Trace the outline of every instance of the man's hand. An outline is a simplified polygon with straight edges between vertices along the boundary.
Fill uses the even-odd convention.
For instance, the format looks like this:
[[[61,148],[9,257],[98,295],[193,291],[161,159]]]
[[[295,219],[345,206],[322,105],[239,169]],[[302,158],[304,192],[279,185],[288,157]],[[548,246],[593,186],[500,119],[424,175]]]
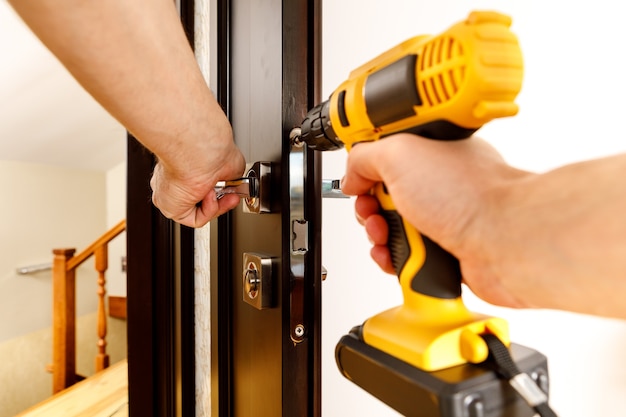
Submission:
[[[360,144],[351,150],[342,189],[345,194],[360,195],[356,204],[357,219],[364,225],[373,244],[372,257],[385,271],[393,272],[387,247],[388,228],[378,211],[377,201],[367,194],[375,183],[384,182],[400,215],[420,231],[459,259],[464,281],[479,297],[493,304],[515,307],[550,308],[604,316],[626,318],[626,305],[617,294],[626,294],[626,216],[626,196],[622,179],[626,174],[626,154],[572,164],[541,174],[528,173],[509,166],[489,144],[476,138],[450,142],[434,141],[407,134],[399,134],[376,142]]]
[[[358,195],[356,206],[357,219],[363,224],[373,247],[370,253],[373,259],[385,272],[394,273],[387,242],[389,232],[385,219],[380,215],[378,201],[368,193],[376,183],[384,182],[399,214],[423,234],[429,237],[460,260],[464,280],[480,297],[492,303],[514,307],[530,306],[501,284],[499,275],[493,273],[489,243],[500,236],[489,229],[489,223],[497,220],[488,217],[493,213],[493,195],[521,178],[534,175],[508,166],[491,145],[477,138],[451,142],[436,141],[409,134],[399,134],[375,142],[359,144],[349,152],[347,171],[342,183],[342,191],[349,195]]]
[[[244,158],[234,144],[223,151],[224,155],[207,162],[207,169],[195,176],[191,176],[184,172],[177,174],[174,170],[168,169],[166,164],[159,161],[156,166],[150,184],[153,191],[153,202],[163,215],[177,222],[190,227],[202,227],[212,219],[234,208],[239,204],[240,198],[236,195],[226,195],[217,201],[214,187],[217,181],[237,178],[242,175],[244,167]],[[213,173],[210,163],[213,163],[218,171]]]
[[[342,191],[349,195],[367,195],[376,183],[384,182],[399,213],[419,230],[451,252],[463,248],[466,235],[466,229],[471,226],[482,209],[481,198],[491,189],[506,183],[510,179],[517,178],[524,173],[507,165],[493,147],[486,142],[476,138],[452,142],[437,141],[408,134],[399,134],[374,142],[356,145],[349,153],[347,171],[342,183]],[[366,220],[377,208],[369,197],[360,197],[357,203],[357,215]],[[375,217],[368,230],[375,243],[379,243],[382,220]]]

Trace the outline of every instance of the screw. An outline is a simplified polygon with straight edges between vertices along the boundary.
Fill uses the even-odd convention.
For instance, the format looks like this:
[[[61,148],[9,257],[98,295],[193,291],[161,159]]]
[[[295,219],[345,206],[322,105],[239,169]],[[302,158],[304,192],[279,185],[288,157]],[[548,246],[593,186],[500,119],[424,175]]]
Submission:
[[[303,147],[305,143],[301,140],[301,128],[294,128],[290,133],[289,137],[291,145],[296,148],[301,148]]]
[[[304,336],[305,331],[305,327],[301,324],[299,324],[295,327],[294,332],[294,333],[297,337],[301,337]]]

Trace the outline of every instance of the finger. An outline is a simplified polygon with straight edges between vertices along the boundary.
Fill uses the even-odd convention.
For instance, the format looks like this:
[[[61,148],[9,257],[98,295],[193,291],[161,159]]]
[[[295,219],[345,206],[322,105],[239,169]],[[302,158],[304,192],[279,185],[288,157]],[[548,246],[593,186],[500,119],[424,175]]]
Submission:
[[[355,202],[355,211],[357,219],[362,226],[366,219],[372,215],[378,213],[380,209],[380,206],[377,199],[373,196],[365,194],[358,196]]]
[[[218,216],[223,214],[233,209],[239,205],[241,201],[241,196],[234,194],[227,194],[218,200],[219,209],[218,207],[217,214]]]
[[[210,190],[208,194],[195,206],[192,219],[189,219],[189,222],[192,223],[191,227],[202,227],[208,223],[212,219],[216,216],[219,209],[219,205],[214,190]]]
[[[369,239],[372,244],[377,245],[387,245],[388,241],[389,230],[388,225],[385,219],[380,215],[376,214],[369,217],[365,222],[364,226]]]
[[[195,227],[201,227],[205,225],[214,218],[219,216],[233,209],[240,203],[240,196],[232,194],[225,195],[219,200],[215,198],[215,193],[212,189],[198,206],[195,213],[193,222]]]
[[[372,247],[370,252],[370,256],[379,267],[385,272],[391,274],[395,274],[391,258],[390,252],[387,246],[380,245],[376,245]]]
[[[352,149],[348,155],[346,173],[341,183],[342,193],[349,195],[358,195],[367,193],[376,183],[382,180],[378,164],[375,162],[381,159],[374,157],[377,146],[377,142],[372,143],[362,143]]]

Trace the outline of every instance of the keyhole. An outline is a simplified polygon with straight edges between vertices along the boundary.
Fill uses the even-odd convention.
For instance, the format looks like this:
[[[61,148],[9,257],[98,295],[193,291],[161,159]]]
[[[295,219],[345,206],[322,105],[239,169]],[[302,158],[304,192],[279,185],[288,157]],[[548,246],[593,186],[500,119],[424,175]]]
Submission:
[[[245,291],[250,299],[255,299],[258,295],[260,280],[258,275],[258,271],[255,264],[251,262],[248,265],[245,275],[245,279],[244,283],[245,287]]]

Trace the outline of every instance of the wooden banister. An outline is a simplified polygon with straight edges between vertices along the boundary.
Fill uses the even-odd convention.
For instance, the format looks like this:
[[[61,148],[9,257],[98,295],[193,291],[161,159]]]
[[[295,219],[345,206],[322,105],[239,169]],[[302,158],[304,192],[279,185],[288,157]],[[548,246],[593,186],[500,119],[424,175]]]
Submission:
[[[75,274],[76,268],[93,255],[95,258],[95,268],[98,273],[98,311],[97,316],[98,351],[95,362],[96,373],[109,366],[109,357],[106,351],[106,338],[107,330],[105,302],[106,288],[106,271],[108,267],[108,243],[125,230],[126,222],[123,220],[104,234],[84,250],[74,257],[75,249],[54,249],[53,270],[53,363],[51,368],[53,375],[53,393],[56,393],[74,384],[80,379],[76,374],[76,347],[75,343],[76,325]]]
[[[106,344],[107,325],[105,308],[106,282],[105,273],[108,267],[108,248],[106,244],[98,247],[95,251],[95,266],[98,273],[98,321],[97,325],[98,339],[97,345],[98,347],[98,351],[95,364],[96,372],[103,370],[109,366],[109,356],[106,352]]]
[[[94,254],[97,248],[108,244],[111,240],[117,236],[125,230],[126,224],[125,220],[122,221],[105,233],[84,250],[80,253],[69,260],[67,266],[68,270],[77,268],[81,264]]]
[[[72,385],[76,382],[75,323],[75,270],[67,271],[67,261],[75,254],[75,249],[55,249],[53,263],[53,363],[52,367],[53,375],[53,394],[64,388]]]

